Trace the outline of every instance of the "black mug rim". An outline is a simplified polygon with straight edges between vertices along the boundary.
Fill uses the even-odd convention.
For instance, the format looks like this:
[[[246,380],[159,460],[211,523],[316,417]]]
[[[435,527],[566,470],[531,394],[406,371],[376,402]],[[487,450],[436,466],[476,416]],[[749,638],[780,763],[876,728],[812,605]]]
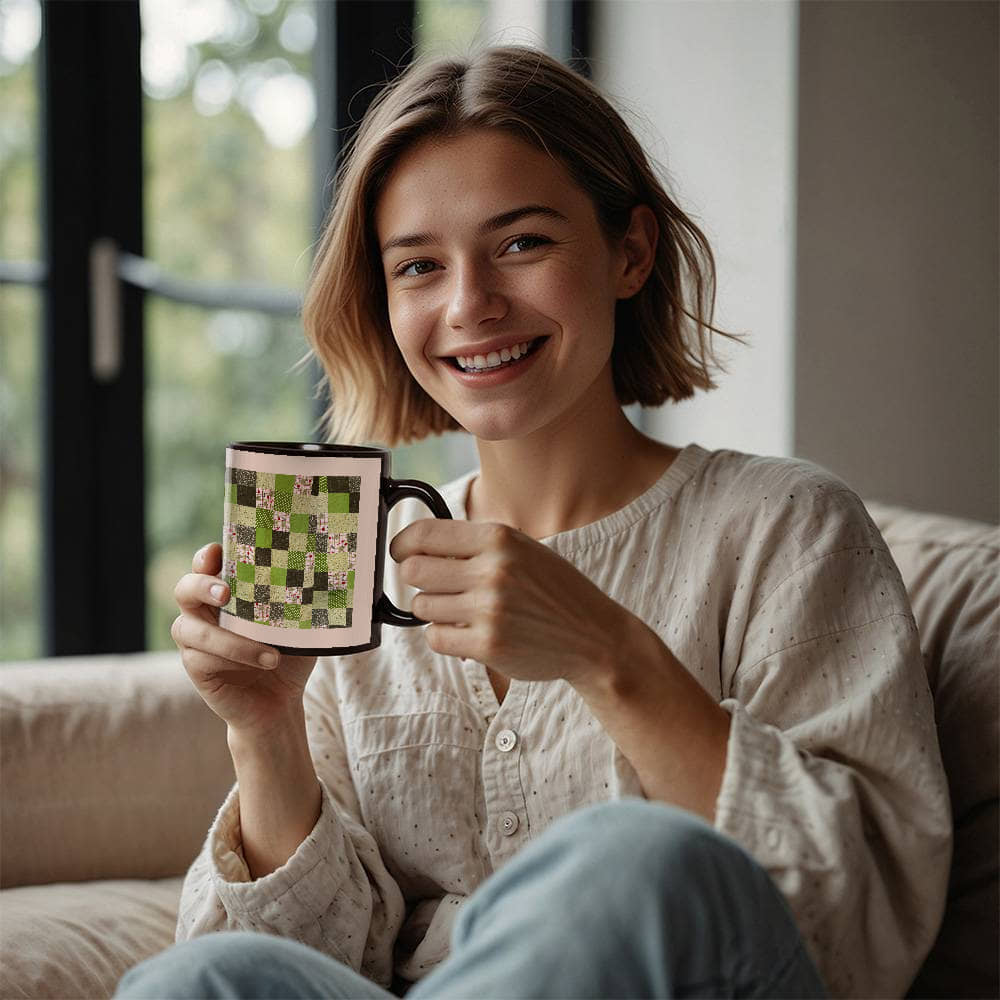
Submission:
[[[226,446],[231,449],[270,454],[284,455],[300,458],[308,458],[313,456],[374,458],[390,455],[387,450],[364,446],[313,442],[270,442],[250,441],[248,442],[231,442]]]

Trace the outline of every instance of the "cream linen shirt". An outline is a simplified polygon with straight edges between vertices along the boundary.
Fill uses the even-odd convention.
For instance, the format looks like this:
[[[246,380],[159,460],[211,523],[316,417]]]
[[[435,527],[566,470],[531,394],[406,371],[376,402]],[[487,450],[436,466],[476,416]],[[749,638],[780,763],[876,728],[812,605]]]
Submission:
[[[628,505],[596,522],[541,540],[654,630],[704,688],[732,715],[731,731],[715,826],[745,847],[772,876],[790,905],[807,946],[834,996],[901,997],[934,939],[944,907],[951,851],[949,802],[915,624],[898,570],[859,498],[838,479],[811,463],[687,446],[656,484]],[[433,653],[420,630],[384,627],[380,649],[320,661],[307,686],[306,710],[311,749],[324,793],[321,819],[286,865],[253,882],[241,854],[237,788],[229,793],[185,882],[177,930],[178,940],[223,928],[264,931],[297,939],[341,960],[386,986],[394,975],[416,981],[447,956],[450,930],[463,899],[557,818],[586,804],[642,794],[636,773],[568,683],[513,681],[500,706],[482,664]],[[455,517],[462,518],[474,470],[441,490]],[[392,511],[389,538],[427,510],[407,500]],[[386,590],[401,602],[411,595],[387,558]]]

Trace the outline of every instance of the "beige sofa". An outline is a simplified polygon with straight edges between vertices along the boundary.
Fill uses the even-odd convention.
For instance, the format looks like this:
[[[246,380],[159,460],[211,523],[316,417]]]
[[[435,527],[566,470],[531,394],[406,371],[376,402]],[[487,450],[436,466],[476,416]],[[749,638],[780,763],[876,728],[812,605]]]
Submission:
[[[126,968],[171,944],[182,877],[233,779],[223,726],[191,689],[176,652],[126,656],[89,657],[0,665],[0,750],[2,754],[2,809],[0,842],[0,998],[107,998]],[[939,939],[914,988],[918,996],[997,996],[998,636],[1000,629],[1000,530],[990,526],[871,503],[869,509],[886,538],[906,582],[921,633],[926,668],[935,696],[939,729],[954,807],[956,846],[948,909]]]

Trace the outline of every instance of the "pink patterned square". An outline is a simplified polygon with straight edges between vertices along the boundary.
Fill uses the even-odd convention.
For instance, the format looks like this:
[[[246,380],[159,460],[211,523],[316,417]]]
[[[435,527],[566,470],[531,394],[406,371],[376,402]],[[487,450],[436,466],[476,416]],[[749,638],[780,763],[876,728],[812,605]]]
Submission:
[[[310,495],[312,491],[312,476],[296,475],[296,480],[293,490],[294,494],[303,495]]]
[[[348,564],[350,568],[356,568],[356,563],[357,555],[356,551],[348,551]]]
[[[296,604],[302,605],[302,588],[296,587],[285,587],[285,603]]]
[[[329,519],[327,514],[317,515],[317,523],[316,532],[319,534],[328,534]]]
[[[225,532],[226,540],[235,545],[237,537],[236,527],[235,525],[230,523],[225,525]]]
[[[255,563],[255,547],[252,545],[241,543],[237,547],[237,558],[239,562],[252,565]]]
[[[274,511],[273,514],[273,531],[290,531],[290,513]]]
[[[347,572],[340,572],[338,573],[330,574],[329,583],[331,589],[346,589],[348,581],[348,576]]]
[[[230,559],[225,562],[224,571],[224,577],[235,577],[237,572],[236,567],[236,560]]]
[[[255,602],[254,607],[254,616],[255,620],[270,620],[270,607],[269,603],[263,602]]]
[[[307,552],[305,555],[305,565],[306,569],[310,569],[314,568],[315,560],[315,552]]]
[[[336,533],[328,536],[328,554],[333,554],[347,550],[348,542],[347,533]]]
[[[274,490],[269,488],[256,487],[256,507],[263,509],[273,510],[274,506]]]

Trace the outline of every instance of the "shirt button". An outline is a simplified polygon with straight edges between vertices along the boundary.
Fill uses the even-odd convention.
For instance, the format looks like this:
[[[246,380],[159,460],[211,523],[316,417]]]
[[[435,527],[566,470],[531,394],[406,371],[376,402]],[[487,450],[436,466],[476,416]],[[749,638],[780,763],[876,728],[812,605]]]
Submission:
[[[519,822],[517,815],[512,812],[506,812],[501,815],[498,823],[501,833],[505,836],[511,836],[518,830]]]
[[[495,740],[496,747],[502,752],[509,752],[514,748],[517,742],[517,736],[515,732],[509,729],[505,729],[498,733]]]

